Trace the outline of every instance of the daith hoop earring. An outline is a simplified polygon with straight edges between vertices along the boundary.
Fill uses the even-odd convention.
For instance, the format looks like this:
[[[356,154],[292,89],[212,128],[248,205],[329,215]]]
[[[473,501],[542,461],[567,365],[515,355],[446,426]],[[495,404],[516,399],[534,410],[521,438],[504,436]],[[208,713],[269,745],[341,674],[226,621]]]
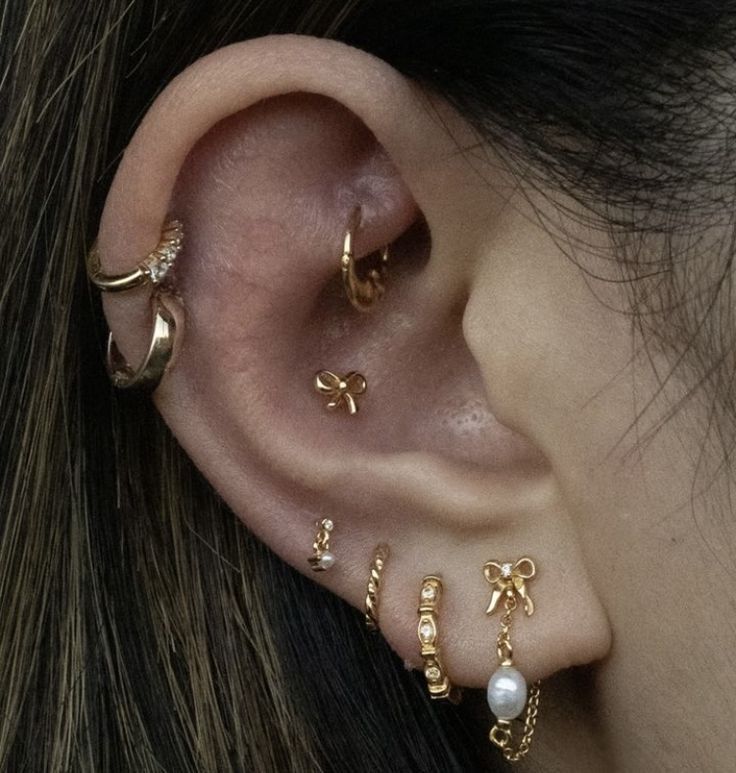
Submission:
[[[526,615],[531,616],[534,612],[534,605],[527,591],[526,583],[537,575],[535,563],[529,557],[523,557],[514,562],[489,561],[484,566],[484,575],[493,588],[492,597],[485,614],[493,614],[498,607],[500,600],[504,600],[504,613],[501,619],[501,629],[497,637],[497,650],[498,666],[490,678],[487,690],[487,699],[490,708],[497,718],[489,734],[490,741],[500,749],[507,761],[516,762],[528,753],[537,721],[540,692],[540,684],[538,680],[530,686],[527,701],[527,686],[525,678],[513,665],[513,650],[510,638],[512,616],[518,605],[517,596],[521,598]],[[522,739],[515,749],[510,723],[524,712],[526,706]]]
[[[381,249],[378,266],[370,269],[363,278],[358,275],[355,264],[354,247],[354,236],[361,223],[362,213],[360,206],[356,206],[352,211],[349,224],[344,237],[343,250],[340,263],[343,285],[347,296],[351,304],[358,310],[364,312],[369,310],[385,294],[385,284],[389,259],[389,245],[385,246]]]

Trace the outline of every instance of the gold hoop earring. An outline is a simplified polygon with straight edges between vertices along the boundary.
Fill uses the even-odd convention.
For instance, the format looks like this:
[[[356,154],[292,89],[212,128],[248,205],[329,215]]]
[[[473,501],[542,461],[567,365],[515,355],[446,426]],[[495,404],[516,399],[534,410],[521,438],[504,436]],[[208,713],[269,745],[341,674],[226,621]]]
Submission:
[[[365,602],[365,620],[367,628],[371,631],[379,631],[379,607],[382,576],[385,564],[390,554],[389,548],[387,544],[381,542],[375,549],[370,568],[370,573],[367,588]]]
[[[148,351],[141,365],[136,369],[132,368],[124,359],[119,351],[111,333],[108,338],[106,362],[108,374],[113,385],[120,389],[138,388],[153,391],[159,384],[173,360],[176,324],[174,318],[162,303],[157,293],[152,297],[153,325]]]
[[[344,288],[349,301],[358,310],[362,312],[368,311],[385,294],[385,283],[389,258],[389,245],[384,246],[381,250],[378,267],[368,271],[365,277],[359,277],[355,265],[353,242],[355,233],[361,222],[361,209],[358,205],[351,214],[350,222],[345,234],[341,259],[341,274]]]
[[[513,650],[510,638],[513,611],[518,607],[517,596],[521,598],[527,617],[534,614],[534,606],[526,588],[526,582],[536,576],[536,565],[529,557],[523,557],[514,562],[488,561],[483,568],[486,579],[493,587],[493,594],[485,614],[491,615],[497,610],[500,599],[504,598],[504,613],[501,619],[501,629],[497,637],[497,648],[498,666],[490,678],[487,690],[487,698],[490,709],[497,718],[489,733],[489,740],[501,750],[505,759],[510,762],[516,762],[528,753],[537,722],[540,693],[540,681],[534,682],[529,689],[527,698],[527,684],[523,676],[513,665]],[[511,722],[523,713],[526,706],[522,739],[515,749],[513,745]]]
[[[443,589],[441,578],[434,575],[424,576],[421,586],[419,606],[418,610],[419,620],[417,631],[424,665],[423,671],[431,698],[436,699],[448,698],[453,702],[458,702],[461,694],[459,690],[452,685],[442,662],[439,643],[438,618],[438,608]]]
[[[137,263],[136,268],[124,274],[110,275],[102,272],[99,253],[96,240],[88,253],[86,262],[88,275],[92,283],[103,292],[123,292],[148,283],[155,287],[159,286],[166,278],[181,250],[184,236],[182,223],[176,219],[166,222],[157,246]]]

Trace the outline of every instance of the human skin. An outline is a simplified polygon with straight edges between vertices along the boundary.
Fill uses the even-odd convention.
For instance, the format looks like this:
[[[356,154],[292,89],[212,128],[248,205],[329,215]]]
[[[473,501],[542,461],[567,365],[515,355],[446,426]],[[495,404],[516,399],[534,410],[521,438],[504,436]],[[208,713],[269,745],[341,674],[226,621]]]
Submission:
[[[188,68],[156,100],[134,136],[112,184],[100,226],[99,243],[105,271],[125,271],[154,245],[169,212],[185,221],[186,245],[176,274],[181,301],[169,302],[180,323],[178,359],[155,394],[155,403],[178,440],[236,514],[283,559],[361,609],[371,551],[382,540],[392,547],[381,598],[381,630],[406,663],[419,666],[415,605],[422,575],[441,572],[445,586],[440,622],[445,665],[456,684],[483,688],[494,668],[498,619],[483,614],[491,592],[481,570],[488,559],[535,558],[539,574],[529,585],[537,610],[529,619],[517,612],[512,632],[516,663],[529,680],[547,679],[537,734],[527,763],[529,770],[727,770],[736,753],[730,718],[734,716],[732,524],[728,517],[727,488],[718,482],[693,501],[706,409],[702,400],[687,400],[650,440],[647,433],[686,392],[678,373],[659,388],[671,366],[667,352],[643,345],[633,331],[626,285],[592,279],[590,274],[616,275],[602,257],[606,237],[524,186],[457,114],[436,97],[431,100],[387,64],[340,43],[295,36],[262,38],[219,50]],[[346,214],[356,202],[363,207],[364,224],[357,236],[358,256],[395,242],[387,295],[370,314],[358,314],[343,298],[337,278]],[[149,337],[147,291],[105,298],[107,319],[120,348],[133,361],[142,355]],[[310,382],[320,368],[365,373],[369,386],[357,417],[327,413]],[[314,575],[307,564],[318,516],[334,520],[335,568]],[[432,246],[405,231],[421,216],[426,222]]]

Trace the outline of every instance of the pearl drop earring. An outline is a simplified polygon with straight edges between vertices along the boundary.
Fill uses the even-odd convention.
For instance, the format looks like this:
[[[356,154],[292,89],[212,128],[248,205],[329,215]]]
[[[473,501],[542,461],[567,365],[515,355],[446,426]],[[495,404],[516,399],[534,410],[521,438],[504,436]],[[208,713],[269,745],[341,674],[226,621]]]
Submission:
[[[318,530],[317,535],[313,544],[313,554],[308,560],[313,571],[325,571],[331,568],[335,562],[335,556],[330,550],[330,537],[334,527],[333,522],[329,519],[323,519],[317,522]]]
[[[527,616],[534,614],[534,605],[527,591],[526,582],[536,576],[536,566],[530,558],[524,557],[514,562],[489,561],[484,566],[484,575],[493,588],[492,596],[485,614],[492,615],[498,607],[500,600],[504,598],[504,613],[501,619],[501,629],[497,637],[497,654],[499,665],[490,678],[487,690],[488,705],[497,719],[489,734],[490,741],[500,748],[506,761],[516,762],[526,755],[529,750],[537,719],[540,691],[540,681],[534,682],[529,689],[527,702],[527,686],[525,678],[513,665],[513,650],[510,639],[510,630],[513,613],[518,606],[517,595],[521,598]],[[521,715],[526,705],[523,736],[517,748],[512,747],[511,721]]]

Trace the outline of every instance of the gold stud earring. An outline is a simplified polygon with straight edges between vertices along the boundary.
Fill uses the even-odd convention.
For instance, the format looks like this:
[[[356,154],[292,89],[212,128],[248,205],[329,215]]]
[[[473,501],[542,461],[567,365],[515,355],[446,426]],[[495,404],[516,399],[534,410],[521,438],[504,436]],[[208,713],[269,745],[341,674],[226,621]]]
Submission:
[[[518,606],[517,597],[521,598],[527,616],[534,614],[534,605],[527,591],[526,582],[536,576],[536,565],[529,557],[523,557],[515,562],[488,561],[483,568],[486,579],[493,587],[492,597],[485,613],[491,615],[497,610],[500,600],[504,599],[504,613],[501,619],[501,629],[497,637],[497,648],[498,666],[490,678],[487,690],[487,698],[490,709],[497,718],[489,734],[490,741],[500,749],[507,761],[516,762],[528,753],[537,721],[540,692],[540,681],[533,682],[527,694],[527,684],[523,676],[513,665],[513,650],[510,638],[510,631],[513,613]],[[511,722],[523,713],[526,706],[522,739],[515,749],[513,745]]]
[[[308,560],[313,571],[318,572],[329,570],[335,564],[335,556],[330,550],[330,539],[334,526],[332,520],[328,519],[323,519],[317,522],[318,530],[313,546],[313,554]]]
[[[356,414],[359,410],[356,397],[365,393],[367,389],[367,382],[364,376],[354,371],[349,372],[344,376],[340,376],[330,371],[323,370],[314,375],[314,387],[317,392],[329,398],[325,408],[329,410],[336,410],[342,406],[352,415]]]
[[[350,221],[344,237],[343,250],[340,262],[343,285],[347,296],[351,304],[359,311],[368,311],[385,294],[385,283],[389,258],[389,245],[384,246],[380,252],[378,267],[370,269],[364,277],[359,277],[355,267],[354,246],[354,236],[361,223],[362,213],[359,205],[352,211]]]
[[[423,578],[420,591],[418,614],[419,620],[417,631],[420,644],[420,649],[424,664],[423,670],[431,698],[436,699],[447,698],[456,703],[460,697],[460,691],[453,686],[442,662],[439,643],[438,618],[438,608],[443,589],[441,578],[435,575],[430,575]]]
[[[382,580],[382,576],[385,564],[390,554],[389,548],[387,544],[381,542],[375,549],[371,563],[370,572],[365,601],[365,620],[367,628],[372,631],[378,631],[379,627],[379,612],[380,592]]]

